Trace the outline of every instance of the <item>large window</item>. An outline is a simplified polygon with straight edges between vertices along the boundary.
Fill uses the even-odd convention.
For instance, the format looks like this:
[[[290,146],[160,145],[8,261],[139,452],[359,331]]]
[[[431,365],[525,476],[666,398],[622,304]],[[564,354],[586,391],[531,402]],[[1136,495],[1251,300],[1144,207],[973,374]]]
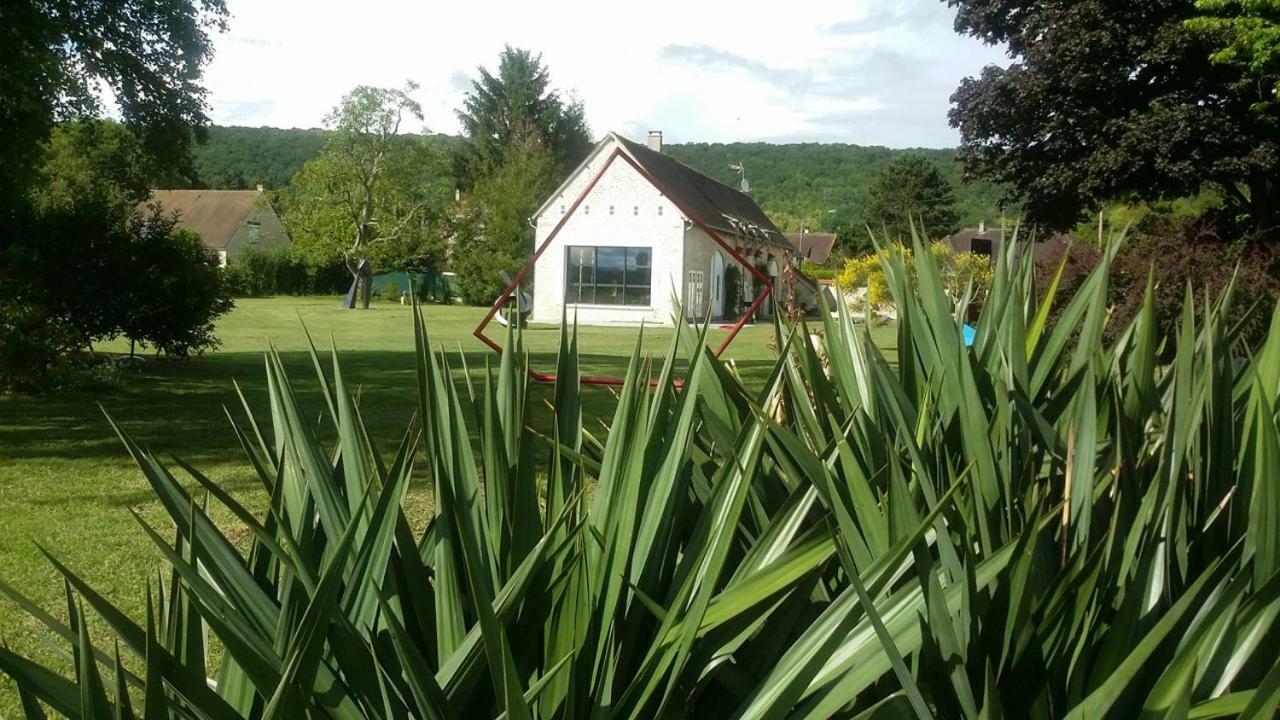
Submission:
[[[591,304],[647,306],[651,304],[651,267],[652,253],[650,247],[613,247],[569,246],[567,250],[565,302],[569,304]]]

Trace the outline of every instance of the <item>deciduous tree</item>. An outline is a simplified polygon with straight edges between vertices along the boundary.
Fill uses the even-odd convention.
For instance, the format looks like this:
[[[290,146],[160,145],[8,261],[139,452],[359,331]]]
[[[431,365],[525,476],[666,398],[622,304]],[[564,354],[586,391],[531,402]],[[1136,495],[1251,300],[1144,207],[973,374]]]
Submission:
[[[148,153],[171,164],[184,163],[192,136],[191,128],[206,125],[206,91],[200,84],[203,66],[213,54],[210,33],[224,29],[227,14],[224,0],[68,0],[60,2],[41,0],[6,0],[0,6],[0,134],[0,217],[20,212],[34,173],[41,164],[41,151],[56,120],[98,116],[102,110],[102,89],[109,89],[124,123],[137,132]]]
[[[535,233],[528,220],[532,212],[553,188],[558,176],[553,156],[542,144],[534,131],[528,131],[514,138],[496,172],[481,180],[459,210],[453,235],[452,266],[458,277],[460,295],[468,304],[486,304],[492,302],[504,287],[500,272],[514,274],[531,252]]]
[[[1241,63],[1251,71],[1269,79],[1273,84],[1270,99],[1261,100],[1259,110],[1270,110],[1280,93],[1280,0],[1197,0],[1196,4],[1202,15],[1188,21],[1188,27],[1194,31],[1211,34],[1221,46],[1210,58],[1216,62],[1228,64]]]
[[[433,233],[433,216],[447,203],[451,185],[446,158],[437,147],[420,137],[401,134],[406,122],[422,118],[420,105],[409,95],[417,86],[411,83],[403,90],[361,86],[350,92],[325,120],[332,132],[319,156],[307,163],[294,179],[292,200],[285,218],[297,252],[317,267],[341,257],[356,278],[359,304],[366,309],[370,303],[373,267],[394,269],[434,267],[443,253],[438,235]]]
[[[1194,0],[1044,2],[1037,0],[945,0],[958,10],[956,30],[1007,48],[1013,62],[1007,67],[988,66],[979,77],[965,79],[952,97],[951,123],[962,132],[962,156],[970,174],[1006,184],[1012,197],[1025,199],[1025,212],[1037,223],[1061,229],[1071,227],[1085,212],[1110,199],[1160,200],[1193,195],[1208,186],[1220,190],[1234,216],[1256,231],[1274,227],[1276,220],[1275,200],[1280,187],[1280,118],[1275,111],[1256,112],[1258,102],[1274,96],[1275,77],[1265,80],[1241,63],[1212,63],[1210,58],[1220,47],[1213,36],[1189,30],[1186,22],[1198,15]]]

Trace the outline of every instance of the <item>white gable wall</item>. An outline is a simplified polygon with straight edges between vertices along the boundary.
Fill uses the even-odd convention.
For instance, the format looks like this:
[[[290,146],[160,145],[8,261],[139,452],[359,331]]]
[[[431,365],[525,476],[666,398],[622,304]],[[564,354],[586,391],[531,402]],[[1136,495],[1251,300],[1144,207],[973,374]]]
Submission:
[[[671,325],[674,307],[673,296],[683,290],[684,219],[674,205],[620,156],[612,164],[536,263],[534,270],[533,307],[532,321],[538,323],[560,323],[563,308],[571,321],[576,314],[579,324],[589,325],[641,323]],[[574,245],[605,247],[648,247],[652,249],[651,305],[645,307],[614,305],[572,305],[564,309],[566,247]],[[612,154],[613,144],[607,143],[546,205],[536,220],[535,249],[544,242],[578,196]]]

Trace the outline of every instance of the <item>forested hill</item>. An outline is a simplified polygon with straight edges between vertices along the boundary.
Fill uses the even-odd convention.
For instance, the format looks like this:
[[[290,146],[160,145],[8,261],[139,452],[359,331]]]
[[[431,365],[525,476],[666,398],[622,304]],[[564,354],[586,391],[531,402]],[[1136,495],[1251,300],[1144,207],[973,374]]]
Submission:
[[[904,150],[842,144],[695,143],[666,145],[663,152],[732,187],[739,187],[739,175],[730,165],[743,165],[753,196],[779,226],[788,230],[809,229],[832,229],[847,224],[862,224],[860,212],[867,200],[869,188],[883,167]],[[325,140],[324,130],[233,127],[210,127],[208,142],[196,147],[193,157],[199,184],[214,189],[242,189],[261,184],[276,191],[285,188],[304,163],[318,153]],[[962,184],[960,164],[954,160],[954,150],[918,150],[935,161],[954,185],[962,223],[966,226],[999,219],[999,189],[988,183]],[[432,137],[450,145],[461,141],[457,138],[441,135]]]
[[[228,127],[214,126],[209,129],[207,141],[194,147],[192,154],[198,183],[213,189],[250,189],[260,184],[272,189],[283,189],[305,162],[318,154],[325,141],[325,131],[317,129],[283,129],[264,127]]]
[[[786,230],[798,230],[801,225],[829,230],[846,224],[865,225],[859,211],[866,205],[871,185],[890,159],[909,151],[880,147],[843,144],[691,143],[665,146],[664,152],[707,175],[733,187],[740,187],[740,174],[731,165],[742,165],[752,195],[775,223]],[[954,185],[962,225],[971,226],[982,220],[997,221],[1000,215],[999,203],[1000,189],[989,183],[962,183],[962,166],[955,158],[955,149],[925,149],[910,151],[922,153],[937,163],[941,171]]]

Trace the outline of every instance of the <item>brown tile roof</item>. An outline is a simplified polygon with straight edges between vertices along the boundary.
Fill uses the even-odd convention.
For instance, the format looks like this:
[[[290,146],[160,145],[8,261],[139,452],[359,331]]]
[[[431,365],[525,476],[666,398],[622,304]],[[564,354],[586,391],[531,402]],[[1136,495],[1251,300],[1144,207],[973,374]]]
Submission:
[[[966,228],[946,237],[941,241],[950,245],[953,251],[961,253],[978,251],[984,254],[991,254],[997,252],[1002,242],[1010,244],[1018,258],[1029,247],[1037,260],[1052,256],[1054,249],[1070,243],[1070,237],[1064,234],[1037,234],[1023,230],[1015,234],[1015,230],[1011,228],[1002,229],[989,227],[984,229],[976,228]],[[980,247],[975,249],[975,243]]]
[[[191,229],[199,233],[205,245],[218,249],[226,248],[263,193],[255,190],[154,190],[146,205],[158,205],[165,215],[178,213],[178,227]]]
[[[820,264],[827,261],[833,249],[837,237],[835,233],[787,233],[786,238],[789,243],[796,248],[801,258],[807,261]]]
[[[713,228],[750,237],[755,236],[768,243],[789,248],[793,247],[750,196],[715,180],[691,168],[668,156],[614,134],[619,143],[661,184],[667,193],[682,204],[703,223]]]

